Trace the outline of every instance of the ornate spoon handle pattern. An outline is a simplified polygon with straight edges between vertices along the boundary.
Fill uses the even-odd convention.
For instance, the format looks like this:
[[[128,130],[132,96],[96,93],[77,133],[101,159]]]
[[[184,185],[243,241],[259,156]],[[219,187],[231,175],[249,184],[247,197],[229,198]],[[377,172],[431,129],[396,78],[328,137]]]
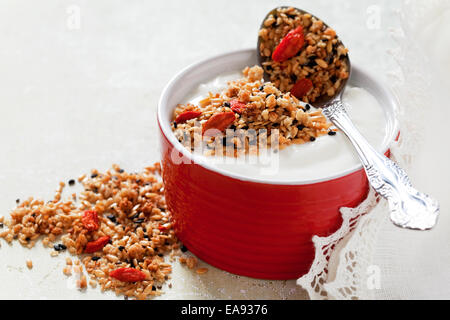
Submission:
[[[418,230],[423,230],[430,229],[436,224],[439,213],[439,206],[438,202],[429,196],[414,189],[405,171],[394,162],[378,152],[373,148],[355,127],[349,117],[341,100],[339,99],[330,103],[323,111],[330,121],[346,135],[355,147],[365,169],[369,182],[376,192],[388,200],[390,209],[390,217],[394,224],[400,227]]]

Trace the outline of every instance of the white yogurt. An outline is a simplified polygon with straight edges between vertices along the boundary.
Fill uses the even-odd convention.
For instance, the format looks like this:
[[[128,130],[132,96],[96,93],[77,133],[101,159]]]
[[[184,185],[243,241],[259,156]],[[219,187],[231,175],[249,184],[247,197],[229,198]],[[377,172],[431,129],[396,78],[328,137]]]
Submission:
[[[322,179],[339,174],[358,165],[359,159],[352,145],[341,131],[334,136],[326,135],[318,138],[314,141],[300,145],[291,145],[275,154],[270,153],[267,157],[261,156],[251,156],[235,158],[207,157],[198,155],[201,160],[206,162],[214,168],[219,168],[227,172],[247,178],[263,179],[268,182],[287,182]],[[387,132],[386,120],[383,110],[375,98],[366,90],[356,87],[348,87],[344,94],[343,100],[347,105],[347,110],[354,124],[373,146],[380,151]],[[196,104],[210,92],[220,92],[227,86],[227,82],[241,77],[241,72],[234,72],[214,78],[210,81],[200,85],[189,94],[184,101]]]

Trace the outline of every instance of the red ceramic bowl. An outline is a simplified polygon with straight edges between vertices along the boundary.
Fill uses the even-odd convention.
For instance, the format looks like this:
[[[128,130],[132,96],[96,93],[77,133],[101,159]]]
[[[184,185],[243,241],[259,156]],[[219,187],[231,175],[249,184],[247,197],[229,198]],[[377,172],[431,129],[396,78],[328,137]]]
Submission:
[[[171,131],[170,124],[175,106],[182,102],[188,92],[203,82],[228,71],[239,70],[257,63],[255,50],[241,50],[214,57],[188,67],[173,78],[163,91],[158,108],[158,120],[160,129],[163,172],[167,205],[173,216],[175,232],[187,248],[198,257],[212,265],[235,274],[264,279],[295,279],[307,273],[314,258],[313,235],[326,236],[337,230],[342,222],[339,207],[355,207],[367,196],[368,184],[364,170],[359,165],[322,180],[308,180],[292,182],[266,182],[257,178],[251,179],[222,171],[198,160],[179,143]],[[388,133],[384,143],[386,153],[390,142],[395,139],[397,130],[395,118],[396,100],[385,87],[371,76],[357,67],[353,67],[351,82],[369,91],[378,99],[386,114]]]

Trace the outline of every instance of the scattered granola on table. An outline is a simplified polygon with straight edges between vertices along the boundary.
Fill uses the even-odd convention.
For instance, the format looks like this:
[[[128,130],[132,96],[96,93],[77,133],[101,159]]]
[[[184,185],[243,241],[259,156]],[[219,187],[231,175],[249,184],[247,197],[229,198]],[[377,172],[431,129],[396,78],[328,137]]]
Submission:
[[[343,80],[349,78],[349,69],[346,61],[348,50],[338,38],[334,30],[326,26],[323,22],[307,13],[303,13],[292,7],[278,8],[268,15],[259,32],[259,50],[263,61],[262,65],[271,82],[283,92],[290,92],[303,101],[312,103],[322,96],[333,96]]]
[[[9,242],[16,240],[26,247],[32,248],[40,237],[45,247],[53,248],[52,255],[56,255],[65,250],[74,255],[78,256],[80,260],[67,258],[63,271],[66,276],[78,275],[77,286],[81,289],[86,288],[88,283],[93,287],[100,286],[101,290],[112,290],[117,294],[143,299],[160,294],[161,284],[170,278],[171,264],[165,261],[164,256],[170,253],[171,260],[180,253],[180,245],[176,238],[172,229],[171,215],[167,210],[163,194],[163,184],[160,178],[160,165],[156,164],[140,173],[128,173],[116,166],[104,173],[93,170],[90,176],[79,179],[85,189],[79,197],[79,202],[61,200],[61,194],[65,184],[61,183],[53,201],[46,202],[30,198],[20,203],[11,213],[11,220],[4,222],[6,228],[0,232],[0,237]],[[90,278],[89,283],[83,272],[83,266]],[[27,261],[27,268],[33,267],[31,261]]]
[[[206,155],[215,155],[217,150],[222,150],[224,156],[238,156],[244,154],[258,154],[258,149],[275,144],[274,148],[282,149],[291,144],[301,144],[313,141],[318,137],[332,131],[331,126],[323,114],[321,109],[316,109],[302,102],[290,93],[283,93],[272,82],[263,82],[263,69],[258,66],[244,68],[243,72],[244,78],[234,81],[230,81],[227,88],[222,93],[209,93],[208,97],[200,101],[198,106],[191,104],[178,105],[174,112],[174,120],[172,124],[172,129],[178,140],[193,151],[200,141],[205,137],[206,143]],[[216,148],[216,144],[223,146],[232,146],[231,154],[229,154],[230,148]]]

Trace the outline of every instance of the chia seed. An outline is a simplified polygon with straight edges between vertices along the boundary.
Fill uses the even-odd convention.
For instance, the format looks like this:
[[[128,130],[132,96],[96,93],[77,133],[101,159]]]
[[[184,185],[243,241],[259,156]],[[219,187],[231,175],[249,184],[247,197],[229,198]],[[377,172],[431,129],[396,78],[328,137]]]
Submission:
[[[306,127],[304,125],[300,124],[301,125],[297,125],[297,129],[300,131],[301,131]]]
[[[314,137],[310,137],[310,141],[313,142],[317,139]]]
[[[177,124],[174,120],[173,124],[174,128],[177,128]]]
[[[310,104],[306,104],[305,109],[306,111],[307,109],[307,111],[311,109],[311,105]]]
[[[95,178],[99,176],[97,175],[99,174],[95,173],[91,175],[91,178]]]
[[[336,134],[336,132],[334,131],[330,131],[329,130],[328,135],[333,136],[337,135]]]
[[[230,107],[231,106],[229,102],[227,101],[225,102],[224,103],[225,108],[226,107]]]
[[[297,76],[295,74],[291,74],[290,77],[292,82],[297,82]]]
[[[93,261],[98,261],[100,258],[101,257],[95,256],[94,256],[90,259]]]
[[[123,246],[119,246],[118,249],[120,251],[122,251],[126,248]]]
[[[75,185],[75,180],[74,179],[70,179],[68,182],[69,186],[71,186]]]
[[[107,217],[111,222],[115,223],[116,221],[116,217],[113,215],[108,215]]]
[[[310,59],[305,65],[308,67],[312,68],[317,65],[317,64],[314,59]]]
[[[67,247],[65,245],[61,244],[55,244],[54,246],[54,250],[57,251],[62,251],[67,249]]]
[[[183,244],[181,248],[180,248],[183,253],[188,251],[187,246],[186,248]]]

